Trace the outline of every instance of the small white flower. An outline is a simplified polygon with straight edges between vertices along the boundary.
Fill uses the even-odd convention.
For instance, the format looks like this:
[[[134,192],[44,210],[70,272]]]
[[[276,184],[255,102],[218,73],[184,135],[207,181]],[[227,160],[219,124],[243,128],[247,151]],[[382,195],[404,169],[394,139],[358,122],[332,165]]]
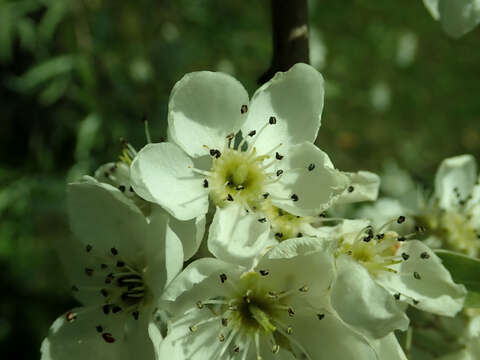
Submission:
[[[132,178],[136,192],[145,199],[158,203],[174,216],[184,220],[207,213],[209,199],[219,208],[224,208],[233,203],[240,204],[245,210],[256,211],[267,199],[273,205],[297,216],[316,215],[328,207],[343,193],[350,183],[349,177],[336,170],[326,154],[313,145],[318,132],[323,104],[323,78],[316,70],[306,64],[297,64],[285,73],[279,73],[270,81],[257,90],[250,103],[246,92],[240,83],[226,74],[206,72],[188,73],[177,83],[172,91],[169,104],[168,129],[170,143],[150,144],[142,149],[132,163]]]
[[[68,198],[68,210],[73,233],[79,239],[62,245],[62,261],[71,278],[73,294],[84,305],[67,312],[55,321],[42,345],[42,360],[109,359],[141,359],[150,360],[154,358],[154,349],[162,338],[151,316],[165,287],[181,269],[183,264],[182,243],[168,225],[168,217],[162,212],[153,212],[148,221],[138,208],[129,201],[121,191],[111,186],[92,180],[69,185]]]
[[[445,32],[453,38],[458,38],[474,29],[480,22],[480,0],[423,0],[424,4],[430,12],[433,18],[440,21]]]
[[[402,304],[407,303],[422,310],[445,316],[452,316],[462,309],[466,291],[463,285],[455,284],[439,258],[425,244],[415,240],[406,240],[414,235],[402,236],[388,229],[388,223],[374,232],[368,221],[345,221],[331,229],[330,236],[339,240],[336,256],[337,260],[338,277],[332,288],[332,304],[343,320],[365,334],[376,338],[384,336],[394,329],[405,330],[408,326],[408,319],[404,313],[405,308]],[[403,223],[406,219],[402,216],[397,219],[397,223]]]
[[[158,358],[188,359],[192,360],[229,359],[234,356],[244,360],[277,358],[282,359],[302,358],[311,360],[327,358],[349,360],[386,358],[391,354],[390,359],[404,359],[393,334],[371,344],[339,320],[328,304],[328,290],[334,278],[333,254],[327,243],[312,238],[286,240],[269,251],[253,269],[233,265],[216,259],[203,259],[193,262],[174,280],[166,291],[164,298],[171,302],[171,310],[175,314],[168,334],[159,347]]]

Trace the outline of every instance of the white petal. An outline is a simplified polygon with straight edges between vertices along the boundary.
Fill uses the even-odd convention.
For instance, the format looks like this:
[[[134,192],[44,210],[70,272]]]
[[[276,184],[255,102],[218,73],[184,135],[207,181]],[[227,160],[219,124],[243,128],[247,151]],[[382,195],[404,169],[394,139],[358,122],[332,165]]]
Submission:
[[[147,220],[136,206],[131,202],[118,190],[107,184],[100,183],[93,181],[69,184],[67,194],[68,212],[72,231],[76,237],[86,245],[91,245],[97,252],[107,254],[113,246],[119,251],[125,261],[135,263],[139,254],[143,252],[144,243],[147,226]]]
[[[241,110],[243,105],[248,106],[249,102],[248,94],[242,85],[235,79],[227,74],[204,71],[187,74],[179,81],[175,85],[170,95],[168,120],[170,137],[187,153],[192,157],[196,157],[207,154],[204,145],[217,149],[223,147],[226,135],[238,131],[245,120],[247,113],[242,114]]]
[[[401,245],[397,252],[398,254],[405,253],[410,257],[397,266],[398,274],[388,273],[383,274],[378,280],[382,285],[393,293],[399,293],[410,297],[410,299],[403,296],[401,298],[410,304],[422,310],[445,316],[453,316],[462,309],[466,292],[465,287],[454,283],[449,272],[442,264],[441,260],[425,245],[419,241],[414,240],[405,242]],[[419,301],[417,305],[413,300]]]
[[[439,0],[438,8],[442,25],[446,33],[455,38],[458,38],[472,30],[480,21],[480,0]]]
[[[333,281],[335,271],[334,267],[333,248],[333,243],[315,238],[302,237],[283,241],[272,249],[264,256],[256,267],[259,270],[266,270],[269,272],[268,279],[268,283],[271,288],[290,289],[300,288],[305,285],[309,287],[308,296],[311,301],[315,302],[315,306],[320,306],[326,297],[327,292]]]
[[[188,309],[194,307],[197,301],[210,298],[213,294],[218,295],[222,295],[225,288],[219,278],[220,274],[224,273],[229,277],[238,277],[243,270],[231,264],[226,263],[220,260],[212,258],[202,258],[191,263],[172,281],[165,291],[162,298],[167,301],[174,302],[170,305],[175,309],[175,314],[182,314]]]
[[[337,259],[337,278],[332,288],[331,297],[332,305],[344,321],[352,326],[366,336],[378,339],[387,335],[392,331],[397,329],[404,330],[408,329],[409,320],[398,303],[390,293],[376,283],[371,277],[368,271],[362,266],[345,254]]]
[[[319,72],[309,65],[299,63],[295,65],[287,72],[278,72],[272,79],[257,90],[252,99],[248,118],[242,129],[243,133],[247,133],[253,130],[257,131],[268,122],[271,116],[276,117],[277,123],[266,128],[256,143],[257,148],[261,154],[269,150],[280,143],[288,146],[306,141],[313,142],[316,138],[320,125],[324,94],[323,78]]]
[[[71,311],[78,314],[74,321],[68,322],[65,315],[57,319],[52,325],[48,336],[41,345],[42,360],[77,360],[94,359],[117,360],[129,360],[133,358],[140,360],[150,360],[154,358],[154,348],[148,334],[148,320],[139,320],[129,328],[124,327],[124,317],[117,314],[104,315],[101,309],[94,309],[78,308]],[[109,333],[113,342],[104,341],[103,333]],[[96,326],[102,326],[102,332],[97,331]]]
[[[373,360],[377,359],[373,349],[363,338],[344,324],[333,314],[326,313],[323,319],[319,320],[314,316],[295,316],[292,335],[303,345],[313,360],[322,359],[361,360]],[[387,357],[382,359],[391,359]]]
[[[171,143],[147,144],[138,154],[131,166],[131,173],[133,186],[138,195],[149,201],[157,203],[163,207],[175,217],[181,220],[189,220],[206,213],[208,209],[208,192],[203,186],[203,179],[192,172],[193,162],[177,145]]]
[[[349,185],[349,181],[348,177],[339,171],[334,169],[328,156],[314,145],[310,143],[305,142],[289,149],[288,153],[285,158],[281,163],[284,172],[279,181],[269,186],[267,190],[272,196],[271,198],[274,205],[283,209],[293,214],[301,216],[312,215],[317,215],[332,205],[346,189]],[[294,194],[299,199],[295,202],[292,198]]]
[[[458,204],[458,200],[465,200],[471,193],[477,178],[476,179],[477,174],[476,163],[474,157],[470,155],[462,155],[460,156],[445,159],[441,164],[435,176],[435,194],[439,200],[439,205],[444,209],[455,209]],[[455,194],[458,190],[459,197]]]
[[[268,238],[270,231],[269,223],[262,223],[258,221],[259,216],[255,214],[242,214],[244,210],[239,206],[232,204],[224,208],[217,208],[213,221],[209,229],[208,246],[209,251],[216,257],[224,261],[250,268],[258,257],[263,253],[268,243]]]
[[[153,294],[155,298],[159,298],[162,294],[164,289],[182,269],[184,256],[182,244],[180,240],[173,230],[168,225],[169,218],[167,214],[159,209],[152,214],[146,235],[145,255],[147,259],[146,263],[147,265],[144,275],[145,283]]]
[[[380,184],[380,177],[372,172],[364,171],[360,171],[356,173],[344,173],[350,180],[350,185],[348,189],[341,195],[337,202],[340,204],[357,202],[364,201],[375,201],[378,196]]]
[[[173,231],[175,232],[182,242],[183,246],[184,258],[185,261],[191,258],[197,251],[202,241],[205,231],[206,219],[205,214],[194,219],[186,221],[182,221],[177,219],[173,217],[170,218],[169,224]]]
[[[373,346],[378,357],[378,359],[399,360],[408,360],[394,333],[390,333],[390,334],[380,339],[371,341],[370,344]]]

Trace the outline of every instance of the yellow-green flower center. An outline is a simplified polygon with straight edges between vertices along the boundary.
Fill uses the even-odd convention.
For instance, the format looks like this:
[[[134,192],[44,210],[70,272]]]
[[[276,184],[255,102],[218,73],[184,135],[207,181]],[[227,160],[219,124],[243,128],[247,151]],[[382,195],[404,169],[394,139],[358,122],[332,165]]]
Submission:
[[[442,214],[440,225],[448,247],[455,251],[459,251],[471,256],[478,257],[480,248],[480,240],[477,233],[470,223],[469,219],[464,215],[457,212],[446,212]]]

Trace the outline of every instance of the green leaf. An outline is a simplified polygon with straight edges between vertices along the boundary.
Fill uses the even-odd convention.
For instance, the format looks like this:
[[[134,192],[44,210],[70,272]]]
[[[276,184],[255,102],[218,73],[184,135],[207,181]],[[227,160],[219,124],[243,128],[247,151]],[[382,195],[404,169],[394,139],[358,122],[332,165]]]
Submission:
[[[465,303],[465,307],[480,307],[480,260],[455,252],[444,250],[435,250],[436,254],[442,259],[444,265],[449,271],[453,279],[457,283],[464,284],[468,290],[468,294]]]

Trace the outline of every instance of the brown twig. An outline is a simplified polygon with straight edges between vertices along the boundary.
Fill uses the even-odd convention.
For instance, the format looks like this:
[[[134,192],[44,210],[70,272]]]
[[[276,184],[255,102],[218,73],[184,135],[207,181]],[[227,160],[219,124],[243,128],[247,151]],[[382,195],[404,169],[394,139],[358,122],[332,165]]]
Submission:
[[[286,71],[293,65],[298,62],[309,63],[308,24],[308,0],[271,0],[272,22],[273,55],[270,67],[258,80],[259,83],[264,83],[270,79],[277,71]]]

